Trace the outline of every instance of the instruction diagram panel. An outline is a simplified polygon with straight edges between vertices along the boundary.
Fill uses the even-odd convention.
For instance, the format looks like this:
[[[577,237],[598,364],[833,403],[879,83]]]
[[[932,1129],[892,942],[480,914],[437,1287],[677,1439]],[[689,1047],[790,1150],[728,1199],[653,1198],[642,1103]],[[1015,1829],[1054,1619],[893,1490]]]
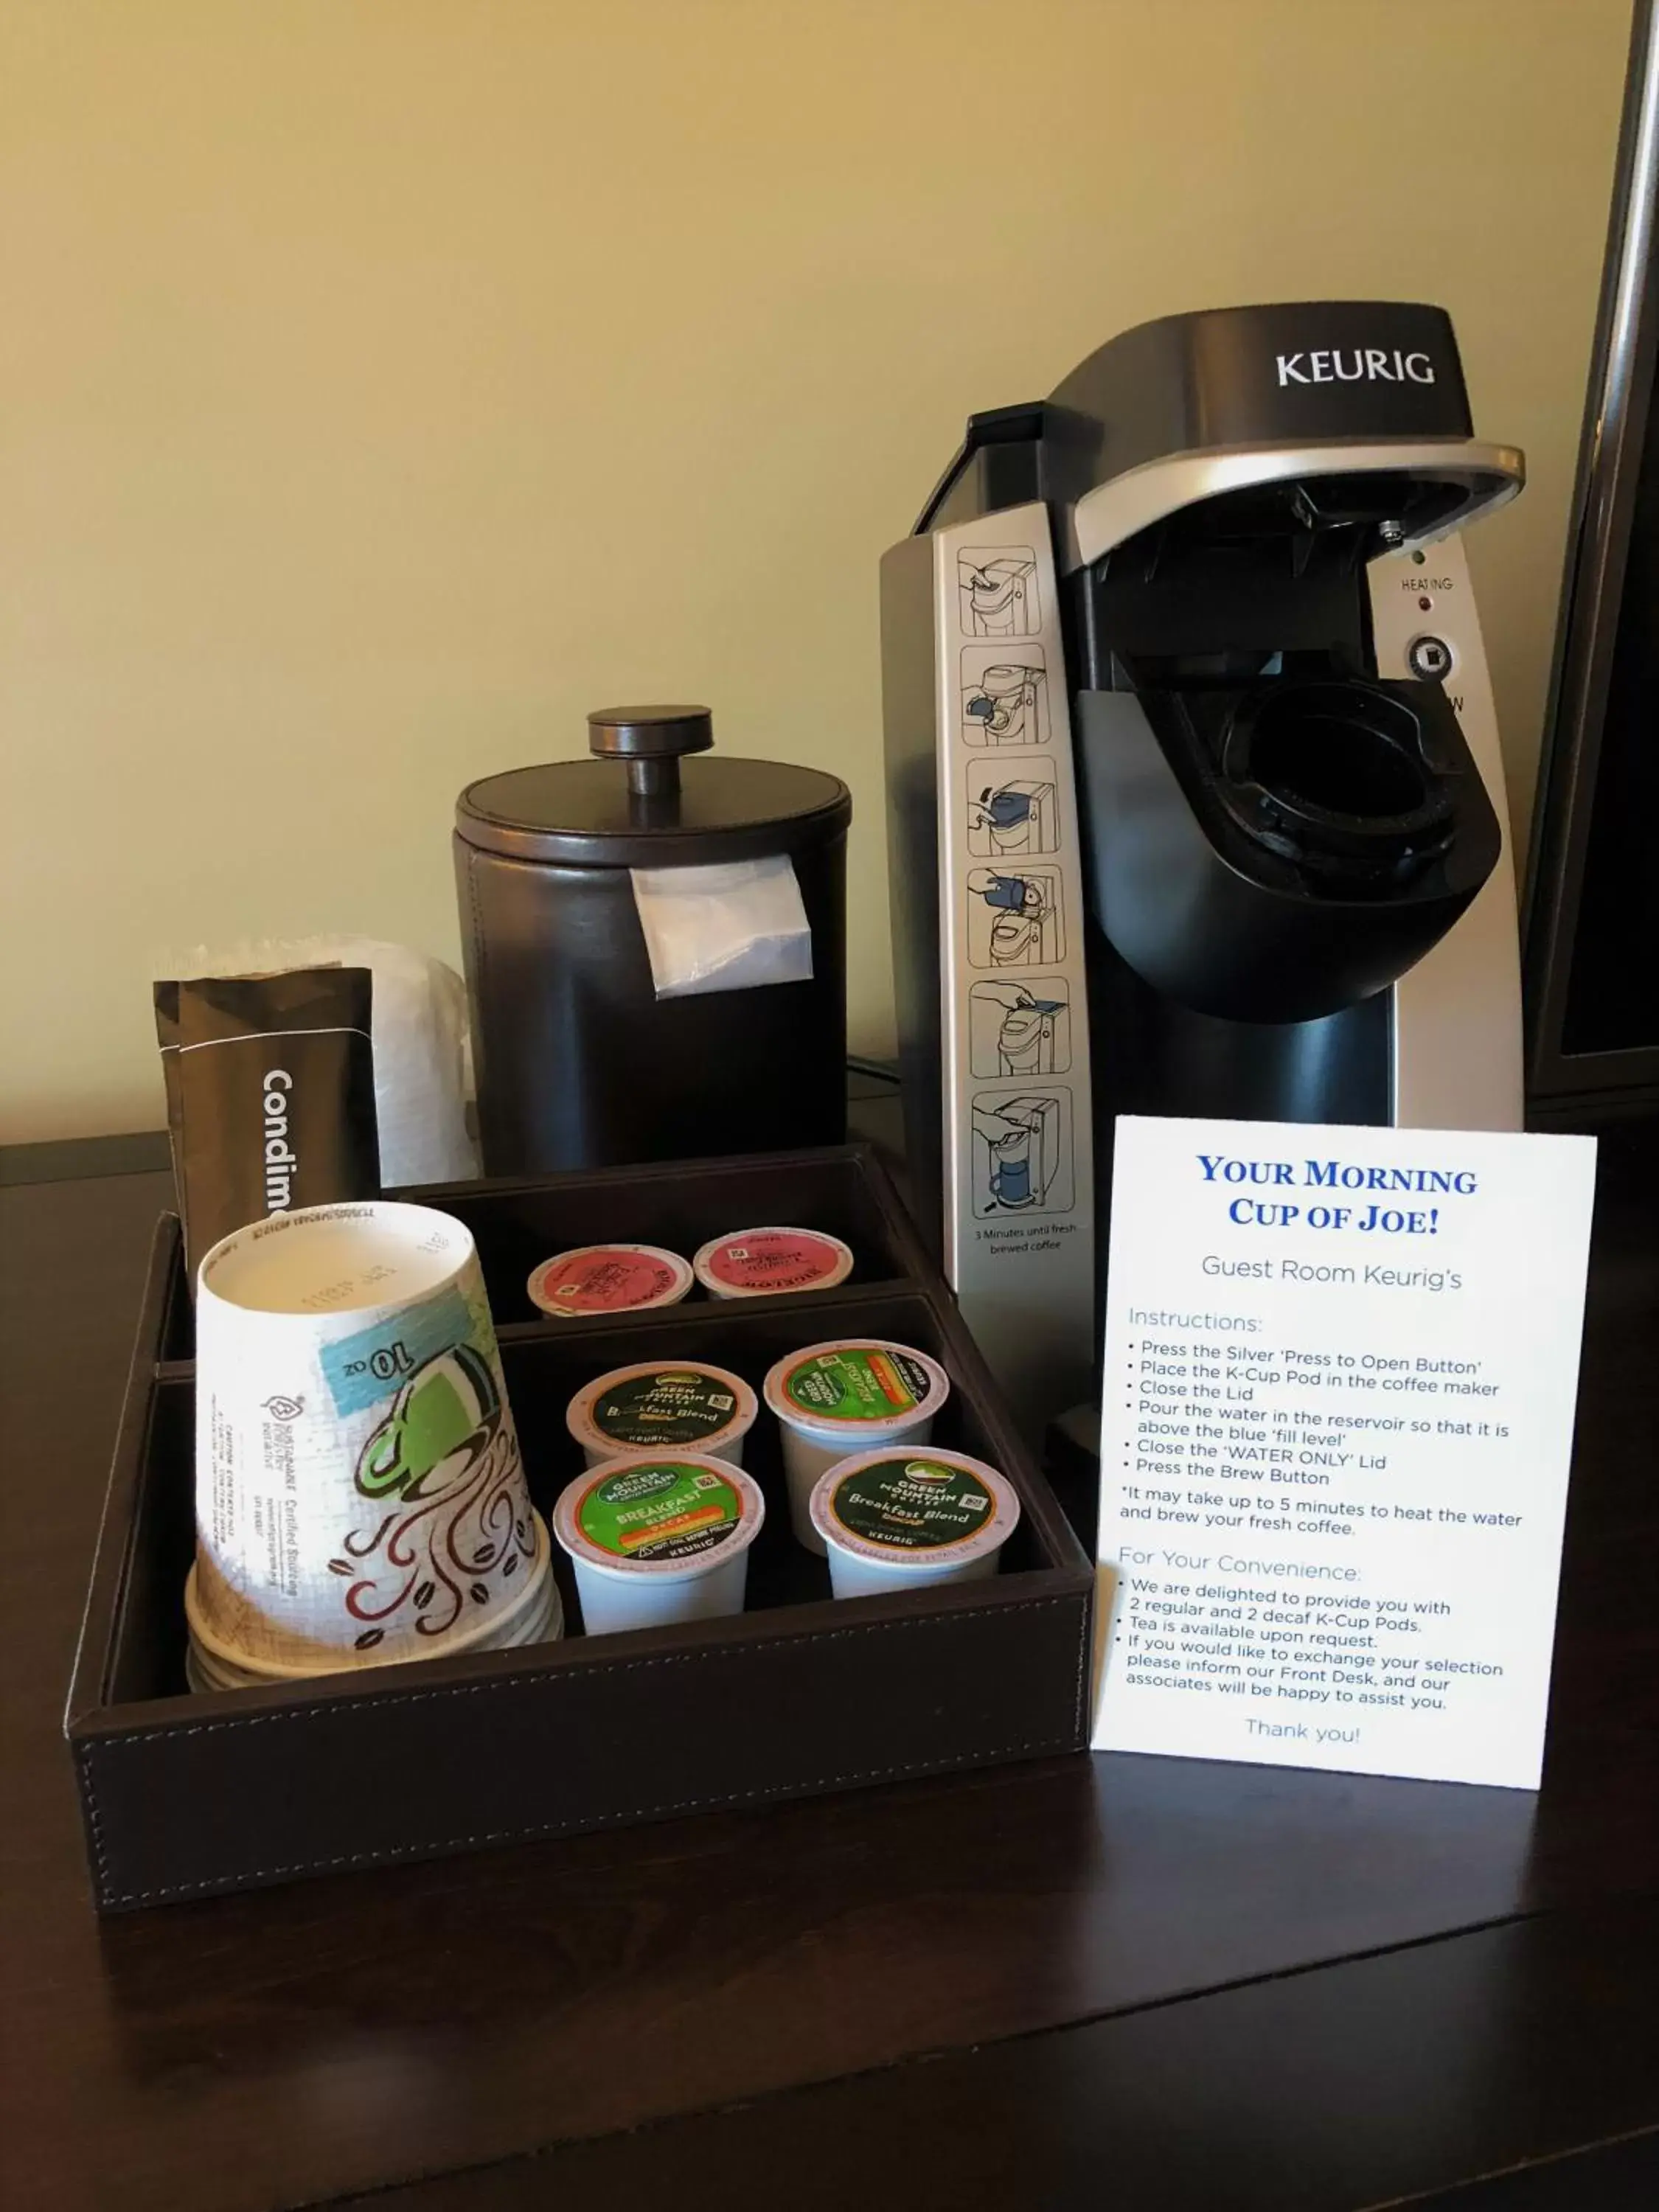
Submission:
[[[1064,978],[1034,978],[1030,982],[975,981],[969,988],[969,1060],[971,1074],[979,1079],[1066,1073],[1071,1066],[1070,983]]]
[[[963,742],[973,748],[993,750],[1046,744],[1050,741],[1052,729],[1044,647],[1033,641],[1014,648],[993,645],[964,645],[960,654],[960,730]]]
[[[962,550],[957,558],[960,627],[964,638],[1036,638],[1042,630],[1042,611],[1035,548],[1029,545]]]
[[[980,1218],[1023,1212],[1049,1214],[1070,1212],[1074,1201],[1071,1093],[1067,1091],[1017,1092],[980,1092],[972,1098],[974,1212]]]
[[[969,963],[976,969],[1036,968],[1061,961],[1066,957],[1061,875],[1054,867],[998,869],[981,866],[969,869],[967,877],[968,939]]]
[[[1060,822],[1057,788],[1053,766],[1046,765],[1024,773],[993,772],[993,763],[969,762],[965,776],[967,841],[971,855],[998,859],[1058,852],[1060,843]]]

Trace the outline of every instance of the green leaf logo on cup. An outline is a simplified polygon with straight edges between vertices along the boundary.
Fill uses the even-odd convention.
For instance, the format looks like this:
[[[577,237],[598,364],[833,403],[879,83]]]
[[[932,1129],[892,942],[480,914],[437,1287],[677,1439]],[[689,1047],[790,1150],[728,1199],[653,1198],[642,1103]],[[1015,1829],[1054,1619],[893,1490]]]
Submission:
[[[389,1415],[368,1439],[356,1464],[356,1485],[367,1497],[397,1495],[417,1498],[428,1476],[494,1419],[501,1402],[488,1362],[471,1346],[463,1343],[428,1363],[398,1393]]]
[[[504,1409],[491,1361],[473,1345],[459,1342],[426,1360],[397,1393],[389,1413],[366,1440],[356,1468],[356,1487],[364,1497],[390,1506],[374,1528],[349,1534],[330,1571],[349,1579],[345,1608],[359,1626],[353,1641],[360,1651],[374,1648],[392,1626],[412,1613],[416,1635],[426,1638],[450,1634],[470,1607],[488,1606],[500,1583],[534,1561],[536,1550],[514,1432]]]

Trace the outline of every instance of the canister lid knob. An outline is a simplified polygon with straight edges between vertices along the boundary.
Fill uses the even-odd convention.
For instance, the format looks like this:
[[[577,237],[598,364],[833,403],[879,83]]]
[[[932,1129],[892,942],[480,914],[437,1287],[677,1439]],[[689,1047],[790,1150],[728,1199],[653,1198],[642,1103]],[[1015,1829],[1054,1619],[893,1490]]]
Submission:
[[[590,713],[588,721],[590,750],[597,757],[626,760],[630,792],[642,797],[662,798],[679,792],[679,756],[709,750],[714,743],[711,711],[702,706],[657,704],[608,708]]]

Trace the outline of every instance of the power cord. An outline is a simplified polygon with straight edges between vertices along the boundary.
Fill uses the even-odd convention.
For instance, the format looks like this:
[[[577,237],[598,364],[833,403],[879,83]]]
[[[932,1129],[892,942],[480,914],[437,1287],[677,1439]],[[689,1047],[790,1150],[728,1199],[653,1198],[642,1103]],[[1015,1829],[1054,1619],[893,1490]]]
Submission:
[[[849,1071],[897,1087],[902,1079],[896,1066],[859,1054],[848,1054],[845,1064]]]

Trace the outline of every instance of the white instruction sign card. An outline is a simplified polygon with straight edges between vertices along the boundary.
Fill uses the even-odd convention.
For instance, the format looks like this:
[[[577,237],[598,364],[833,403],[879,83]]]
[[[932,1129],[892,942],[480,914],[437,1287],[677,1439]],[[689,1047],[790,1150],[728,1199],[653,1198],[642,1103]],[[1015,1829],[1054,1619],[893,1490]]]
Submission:
[[[1534,1789],[1540,1773],[1594,1189],[1595,1143],[1589,1138],[1124,1117],[1117,1122],[1105,1340],[1100,1533],[1101,1649],[1094,1747]]]

